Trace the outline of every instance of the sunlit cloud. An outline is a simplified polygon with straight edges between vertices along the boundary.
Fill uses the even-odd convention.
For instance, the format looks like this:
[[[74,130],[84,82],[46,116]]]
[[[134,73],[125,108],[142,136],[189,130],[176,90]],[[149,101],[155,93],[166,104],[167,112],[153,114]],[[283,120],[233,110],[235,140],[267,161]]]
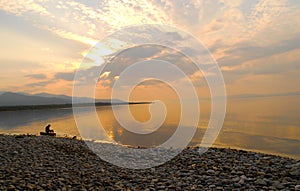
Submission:
[[[250,29],[248,30],[252,32],[252,35],[254,35],[261,31],[265,28],[269,26],[275,21],[276,23],[276,18],[285,13],[289,12],[290,8],[288,5],[288,0],[279,0],[275,1],[271,0],[262,0],[257,3],[249,16],[249,21],[250,21],[249,25]]]
[[[105,72],[100,75],[100,78],[108,78],[111,72],[109,71],[110,72]]]
[[[96,40],[91,38],[87,37],[72,33],[73,32],[68,32],[63,30],[51,28],[46,28],[50,31],[66,39],[72,40],[83,43],[84,44],[86,44],[92,46],[96,44],[97,42]]]
[[[20,1],[18,0],[1,0],[0,7],[0,9],[10,13],[12,13],[18,16],[22,16],[26,13],[30,12],[42,15],[43,16],[51,16],[51,13],[40,3],[44,1],[25,0]]]

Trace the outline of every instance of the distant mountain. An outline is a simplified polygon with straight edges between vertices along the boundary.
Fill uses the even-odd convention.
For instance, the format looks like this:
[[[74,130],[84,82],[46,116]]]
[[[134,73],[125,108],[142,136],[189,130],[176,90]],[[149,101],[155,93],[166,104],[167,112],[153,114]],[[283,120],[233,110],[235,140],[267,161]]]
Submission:
[[[58,104],[63,104],[70,103],[69,101],[62,99],[53,97],[51,98],[42,97],[38,96],[34,96],[24,95],[19,93],[15,93],[7,92],[0,95],[0,106],[13,106],[32,105],[39,105]]]
[[[34,94],[16,93],[9,92],[0,93],[0,106],[14,106],[35,105],[46,105],[67,104],[71,104],[72,102],[72,97],[64,95],[56,95],[45,93]],[[78,97],[77,96],[76,101],[79,103],[93,103],[93,98]],[[124,103],[124,101],[116,99],[115,100],[103,99],[98,99],[94,101],[96,102],[113,103]]]
[[[45,93],[41,93],[37,94],[34,94],[34,96],[46,97],[51,98],[56,97],[54,98],[59,98],[70,101],[71,102],[72,102],[73,97],[69,96],[64,95],[60,95]],[[117,99],[111,99],[113,100],[107,99],[96,99],[95,102],[114,103],[123,103],[124,101]],[[74,97],[75,98],[76,98],[78,102],[83,103],[90,103],[94,101],[92,98],[82,97]]]
[[[35,96],[45,97],[52,98],[54,97],[59,98],[66,99],[70,99],[70,97],[65,95],[57,95],[46,93],[39,93],[37,94],[32,94]]]

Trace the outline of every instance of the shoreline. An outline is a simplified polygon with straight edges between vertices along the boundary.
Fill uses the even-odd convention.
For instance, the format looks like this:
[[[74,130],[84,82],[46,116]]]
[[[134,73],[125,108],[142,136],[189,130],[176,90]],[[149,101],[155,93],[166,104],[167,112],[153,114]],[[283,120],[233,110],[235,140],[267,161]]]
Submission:
[[[245,148],[237,146],[230,146],[223,144],[215,144],[212,146],[208,148],[223,149],[236,150],[240,150],[248,152],[260,153],[263,154],[272,155],[280,157],[289,158],[298,161],[300,161],[300,157],[299,155],[291,154],[287,154],[274,151],[270,150],[261,150],[257,149]],[[76,137],[77,140],[82,141],[90,141],[98,143],[111,144],[115,144],[119,146],[122,146],[130,148],[153,148],[156,146],[151,147],[139,146],[128,145],[124,145],[117,143],[112,143],[108,141],[96,140],[83,140],[80,136],[74,135],[62,134],[58,134],[54,137],[59,138],[65,138],[70,139],[74,137]],[[32,134],[26,134],[18,132],[14,133],[2,132],[0,132],[0,136],[20,136],[18,135],[25,136],[42,136],[38,133]],[[187,147],[194,148],[199,148],[198,144],[197,146],[189,146]]]
[[[84,141],[74,139],[42,136],[0,135],[0,190],[56,190],[59,188],[62,190],[102,190],[106,189],[119,190],[143,190],[147,188],[149,190],[178,190],[185,189],[205,190],[260,189],[269,190],[267,189],[278,190],[283,189],[296,190],[300,190],[300,161],[285,157],[241,150],[221,148],[211,148],[205,153],[201,155],[197,152],[197,147],[192,147],[184,149],[179,155],[162,165],[148,169],[140,170],[133,170],[118,167],[102,160],[90,150],[89,150]]]
[[[12,106],[0,106],[0,112],[13,111],[33,110],[38,110],[57,109],[66,109],[76,107],[91,107],[104,106],[123,105],[131,105],[148,104],[152,104],[152,102],[122,102],[118,103],[102,102],[96,102],[94,103],[82,103],[74,104],[70,103],[66,104],[56,104],[38,105],[30,105]]]

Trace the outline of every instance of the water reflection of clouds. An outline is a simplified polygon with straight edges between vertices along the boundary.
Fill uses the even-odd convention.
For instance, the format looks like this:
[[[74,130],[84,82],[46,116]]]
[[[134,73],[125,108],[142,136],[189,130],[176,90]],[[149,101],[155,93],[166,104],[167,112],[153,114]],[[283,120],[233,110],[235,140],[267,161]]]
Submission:
[[[215,143],[215,146],[222,147],[228,147],[232,148],[252,150],[262,152],[266,152],[272,154],[280,155],[284,155],[300,159],[300,149],[299,151],[300,140],[297,140],[288,138],[274,137],[266,135],[252,135],[247,133],[239,132],[231,132],[221,131],[220,135]]]
[[[292,113],[295,115],[265,115],[257,116],[265,123],[274,123],[282,125],[296,126],[300,126],[300,120],[299,116],[296,115],[298,114]]]
[[[266,98],[246,100],[230,101],[230,108],[227,113],[224,125],[214,145],[215,146],[227,147],[252,150],[257,151],[290,156],[296,158],[300,158],[299,148],[300,142],[300,123],[298,115],[300,111],[298,97],[288,98],[289,99],[275,98]],[[40,131],[46,123],[50,122],[55,130],[60,134],[77,135],[78,133],[71,109],[62,109],[58,110],[45,110],[27,111],[5,112],[0,112],[0,131],[9,132],[28,133],[32,132],[35,133]],[[158,145],[168,139],[177,128],[179,118],[178,109],[175,104],[168,109],[172,112],[168,114],[163,126],[155,132],[145,135],[134,134],[126,130],[117,123],[110,107],[97,107],[98,116],[105,128],[107,134],[117,142],[128,145],[141,146],[153,146]],[[192,146],[198,145],[201,141],[206,128],[210,110],[205,105],[205,100],[202,105],[199,126],[195,135],[190,144]],[[131,107],[131,111],[137,120],[144,121],[150,117],[148,110],[149,106],[145,105],[136,105]],[[91,114],[87,111],[82,117],[86,121],[87,127],[90,122],[88,116]],[[247,107],[255,105],[256,110],[252,107]],[[122,110],[123,105],[117,108]]]

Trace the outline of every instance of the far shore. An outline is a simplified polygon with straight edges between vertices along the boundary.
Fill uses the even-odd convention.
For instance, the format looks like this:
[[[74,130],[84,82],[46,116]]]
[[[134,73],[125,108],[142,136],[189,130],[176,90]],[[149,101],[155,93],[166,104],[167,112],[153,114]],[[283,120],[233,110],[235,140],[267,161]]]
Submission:
[[[3,111],[9,111],[28,110],[34,110],[51,109],[62,109],[76,107],[84,107],[99,106],[103,106],[122,105],[126,105],[145,104],[152,104],[152,102],[120,102],[116,103],[104,102],[96,102],[95,104],[93,103],[88,103],[70,104],[56,104],[38,105],[31,105],[13,106],[0,106],[0,112]]]

